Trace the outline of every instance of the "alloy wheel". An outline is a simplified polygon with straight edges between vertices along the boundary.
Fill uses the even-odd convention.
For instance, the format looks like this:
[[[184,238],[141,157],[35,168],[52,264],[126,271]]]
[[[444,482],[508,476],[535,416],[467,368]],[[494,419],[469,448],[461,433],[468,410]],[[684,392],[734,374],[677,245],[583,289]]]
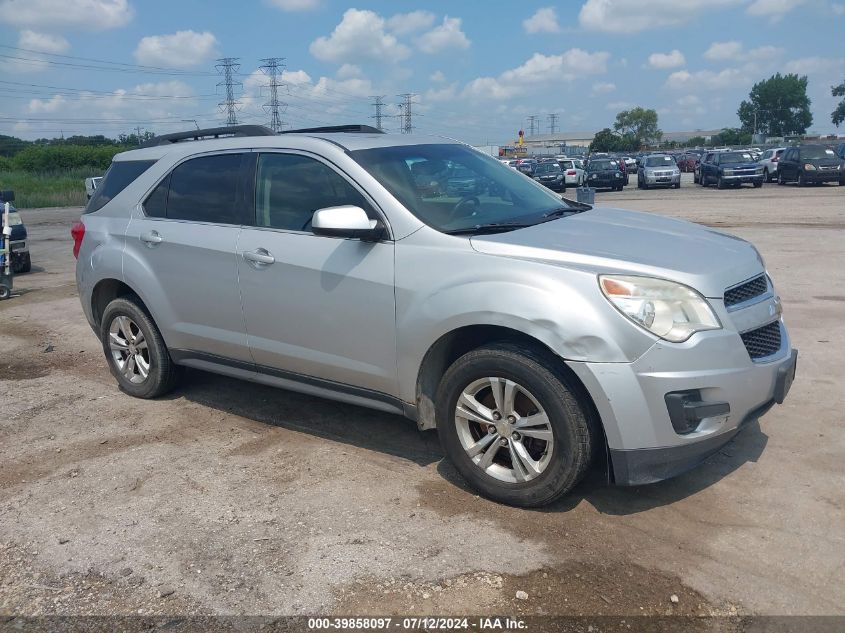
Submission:
[[[109,346],[114,364],[125,379],[135,384],[141,384],[148,378],[151,366],[150,350],[144,335],[139,326],[130,318],[119,314],[112,321],[109,328]]]
[[[501,481],[515,483],[530,481],[543,473],[551,461],[554,443],[554,436],[551,423],[544,409],[528,390],[514,381],[499,377],[486,377],[472,382],[460,394],[455,411],[455,423],[460,443],[474,464],[488,475]]]

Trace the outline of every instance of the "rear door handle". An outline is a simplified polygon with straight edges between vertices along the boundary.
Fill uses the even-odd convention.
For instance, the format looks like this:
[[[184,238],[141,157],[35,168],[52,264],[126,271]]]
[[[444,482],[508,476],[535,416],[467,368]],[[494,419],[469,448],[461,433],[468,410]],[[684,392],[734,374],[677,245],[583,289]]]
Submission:
[[[275,260],[274,256],[265,249],[261,248],[254,251],[249,251],[243,252],[244,259],[258,266],[269,265],[273,264]]]
[[[164,241],[163,237],[156,231],[154,230],[140,235],[140,240],[150,247],[161,243]]]

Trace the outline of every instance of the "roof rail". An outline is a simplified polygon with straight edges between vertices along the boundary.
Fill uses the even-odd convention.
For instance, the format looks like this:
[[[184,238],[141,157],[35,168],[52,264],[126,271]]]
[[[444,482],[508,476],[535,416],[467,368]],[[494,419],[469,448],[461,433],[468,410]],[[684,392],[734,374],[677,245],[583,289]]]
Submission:
[[[260,125],[234,125],[214,128],[200,129],[174,133],[166,134],[154,137],[148,141],[140,145],[141,148],[148,147],[161,146],[188,140],[200,140],[210,138],[232,137],[265,136],[276,135],[271,129]]]
[[[327,126],[317,127],[286,130],[282,130],[280,134],[307,133],[372,133],[383,134],[384,131],[368,125],[356,124],[347,124],[349,125]]]

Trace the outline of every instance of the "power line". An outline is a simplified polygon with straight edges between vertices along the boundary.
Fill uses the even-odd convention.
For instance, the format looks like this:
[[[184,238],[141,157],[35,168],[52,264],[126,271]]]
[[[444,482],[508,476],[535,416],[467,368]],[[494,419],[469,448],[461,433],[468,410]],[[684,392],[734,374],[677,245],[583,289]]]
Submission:
[[[557,131],[557,122],[559,115],[555,113],[548,114],[549,128],[549,133],[554,135]]]
[[[284,67],[284,58],[274,57],[260,60],[263,64],[260,68],[269,78],[270,82],[268,86],[270,92],[269,101],[263,105],[264,110],[270,114],[271,118],[269,125],[270,129],[277,133],[281,131],[284,125],[280,116],[280,108],[288,107],[286,103],[279,101],[278,94],[279,87],[284,86],[280,81],[281,71]]]
[[[539,116],[535,115],[528,116],[529,128],[529,136],[534,136],[539,128]]]
[[[370,118],[374,118],[376,122],[376,128],[379,130],[383,130],[382,122],[383,114],[384,99],[384,95],[376,95],[371,97],[373,100],[372,105],[374,106],[375,112]]]
[[[399,97],[403,98],[403,102],[399,104],[400,112],[400,126],[402,134],[411,134],[413,130],[413,118],[412,106],[415,102],[412,100],[418,95],[414,93],[402,93]]]
[[[237,125],[237,111],[241,103],[236,100],[234,94],[235,86],[241,87],[242,83],[234,80],[233,76],[241,66],[238,62],[239,58],[226,57],[217,60],[218,64],[215,67],[219,73],[223,74],[224,80],[216,85],[218,86],[225,85],[226,93],[226,99],[218,104],[218,105],[227,112],[226,125]]]

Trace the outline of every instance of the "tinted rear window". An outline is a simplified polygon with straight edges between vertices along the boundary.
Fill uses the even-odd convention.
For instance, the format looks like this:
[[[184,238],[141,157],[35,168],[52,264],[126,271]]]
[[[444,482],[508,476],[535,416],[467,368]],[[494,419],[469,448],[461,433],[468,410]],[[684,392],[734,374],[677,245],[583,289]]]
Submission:
[[[242,224],[242,214],[239,202],[239,187],[241,164],[243,155],[232,153],[194,158],[179,165],[171,172],[166,205],[166,218],[227,224]],[[153,203],[161,203],[157,198]]]
[[[98,211],[127,187],[156,162],[154,159],[138,161],[116,161],[112,163],[102,180],[97,186],[84,212],[91,213]]]

